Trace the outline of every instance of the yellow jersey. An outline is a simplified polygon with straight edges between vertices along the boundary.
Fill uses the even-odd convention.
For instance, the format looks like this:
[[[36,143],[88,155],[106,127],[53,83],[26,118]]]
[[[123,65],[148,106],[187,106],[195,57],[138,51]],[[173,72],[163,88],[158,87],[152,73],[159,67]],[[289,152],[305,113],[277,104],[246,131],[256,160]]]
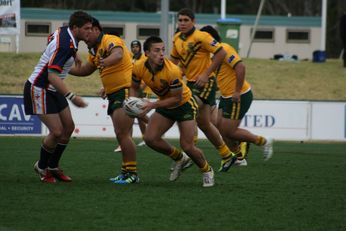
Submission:
[[[137,59],[133,53],[131,52],[132,61],[133,65],[135,62],[143,60],[147,58],[145,55],[145,54],[142,53],[138,59]]]
[[[141,83],[141,88],[145,94],[150,96],[151,94],[152,96],[153,92],[143,81]],[[131,52],[132,62],[134,65],[137,62],[144,60],[148,59],[147,58],[144,54],[140,54],[142,55],[138,58],[140,59],[136,59],[135,55],[132,53]]]
[[[206,32],[200,31],[194,28],[188,35],[185,35],[180,32],[176,33],[173,40],[173,47],[170,55],[174,58],[180,60],[180,63],[187,79],[187,81],[196,81],[197,77],[207,69],[211,64],[210,55],[218,52],[222,47],[211,35]]]
[[[164,63],[159,69],[153,70],[149,64],[148,60],[143,60],[135,63],[133,69],[132,81],[139,83],[143,80],[146,85],[151,88],[154,93],[158,96],[159,100],[163,100],[172,96],[171,90],[182,89],[182,98],[181,102],[173,108],[180,106],[189,101],[192,96],[192,94],[190,90],[182,80],[181,70],[176,65],[166,58],[164,58]]]
[[[223,47],[227,54],[225,58],[219,68],[217,69],[216,74],[218,87],[222,96],[227,98],[232,96],[236,88],[236,73],[234,69],[235,65],[242,61],[239,55],[233,47],[226,43],[221,43],[222,47]],[[241,90],[241,94],[246,92],[251,89],[251,87],[249,83],[244,79],[244,82]]]
[[[113,35],[104,34],[100,37],[96,52],[93,54],[89,53],[88,61],[99,69],[101,81],[105,90],[106,94],[110,94],[118,91],[123,88],[129,88],[131,85],[132,67],[133,67],[130,53],[122,39],[118,37]],[[118,47],[121,47],[123,51],[123,57],[120,62],[110,66],[104,68],[100,68],[99,64],[100,58],[107,58],[111,54],[111,50]]]

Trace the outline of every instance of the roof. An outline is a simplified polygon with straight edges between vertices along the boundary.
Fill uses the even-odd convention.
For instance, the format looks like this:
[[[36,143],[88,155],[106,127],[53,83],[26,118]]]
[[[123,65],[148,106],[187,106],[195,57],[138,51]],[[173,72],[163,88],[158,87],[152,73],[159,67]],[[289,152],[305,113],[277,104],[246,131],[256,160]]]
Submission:
[[[161,20],[161,16],[160,12],[156,13],[142,12],[129,12],[107,11],[86,11],[98,19],[102,22],[110,21],[115,22],[134,22],[153,23],[158,24]],[[307,27],[321,27],[321,17],[317,16],[293,16],[289,17],[285,16],[274,16],[262,15],[259,21],[259,25],[266,26],[284,26]],[[68,20],[71,13],[76,10],[53,9],[43,8],[21,8],[21,18],[28,20],[32,19],[35,20]],[[220,18],[220,14],[196,14],[196,20],[197,24],[215,24]],[[253,25],[257,16],[253,15],[227,15],[227,18],[231,18],[232,20],[239,21],[243,25]],[[169,17],[170,23],[176,12],[170,12],[171,17]]]

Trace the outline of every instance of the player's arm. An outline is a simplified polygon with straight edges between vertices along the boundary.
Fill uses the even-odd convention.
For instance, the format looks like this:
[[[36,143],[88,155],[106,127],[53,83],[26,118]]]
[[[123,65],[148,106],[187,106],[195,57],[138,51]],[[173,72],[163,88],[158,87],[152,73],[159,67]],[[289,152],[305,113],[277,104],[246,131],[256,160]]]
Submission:
[[[132,74],[132,80],[131,84],[130,91],[129,95],[131,96],[138,97],[139,95],[142,79],[143,72],[138,63],[135,63],[133,67]]]
[[[140,80],[139,82],[136,78],[132,77],[132,81],[129,95],[131,96],[138,97],[140,90]]]
[[[70,100],[71,100],[72,103],[78,107],[86,107],[87,105],[81,97],[76,95],[70,91],[69,91],[67,87],[62,80],[55,71],[51,71],[51,69],[48,74],[48,81],[49,81],[51,85],[53,85],[56,90]]]
[[[116,64],[121,61],[121,60],[123,57],[123,48],[121,47],[115,47],[109,52],[111,52],[109,56],[105,58],[100,58],[100,67],[103,68],[111,66]]]
[[[232,96],[232,101],[235,102],[239,102],[240,100],[240,95],[242,87],[244,83],[245,77],[245,66],[242,62],[238,62],[234,67],[234,68],[236,75],[236,86],[234,94]]]
[[[174,107],[178,106],[182,99],[182,86],[181,88],[171,89],[170,91],[171,95],[170,97],[163,100],[159,100],[155,102],[155,108],[167,108]]]
[[[215,53],[214,54],[211,65],[200,75],[199,76],[196,81],[196,85],[203,87],[208,81],[209,77],[213,71],[215,71],[222,63],[226,55],[226,52],[222,47]]]
[[[83,77],[84,76],[88,76],[93,73],[96,69],[96,66],[95,66],[89,62],[87,62],[81,65],[75,65],[70,69],[69,74],[71,75]]]
[[[161,108],[169,108],[178,106],[182,99],[182,87],[178,88],[170,89],[170,94],[171,96],[167,98],[162,100],[158,100],[154,102],[149,102],[142,108],[145,110],[145,114],[152,109]]]

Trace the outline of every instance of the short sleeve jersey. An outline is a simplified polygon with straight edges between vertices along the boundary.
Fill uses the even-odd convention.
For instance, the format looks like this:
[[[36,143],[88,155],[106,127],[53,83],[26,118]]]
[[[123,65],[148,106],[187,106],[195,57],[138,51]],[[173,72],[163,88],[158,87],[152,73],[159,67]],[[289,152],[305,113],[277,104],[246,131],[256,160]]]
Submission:
[[[99,69],[100,75],[106,94],[110,94],[120,90],[124,88],[129,88],[131,85],[132,67],[132,63],[130,53],[124,43],[122,39],[116,36],[112,35],[104,34],[102,37],[95,54],[89,54],[88,61]],[[121,47],[123,51],[123,57],[121,61],[115,64],[104,68],[100,68],[99,64],[100,62],[100,58],[107,58],[111,53],[112,49],[116,48]]]
[[[224,97],[231,97],[233,94],[235,90],[236,86],[236,73],[234,69],[234,68],[238,63],[242,61],[240,57],[233,47],[226,43],[221,43],[222,46],[225,50],[227,54],[223,62],[219,68],[216,72],[217,79],[217,83],[221,94]],[[241,90],[241,93],[247,92],[251,87],[249,83],[245,80]]]
[[[192,33],[187,36],[179,32],[174,36],[173,43],[173,47],[171,53],[172,58],[179,59],[186,76],[187,81],[196,81],[197,77],[207,69],[211,65],[211,61],[210,56],[216,53],[222,49],[221,45],[215,40],[207,33],[195,29]]]
[[[187,102],[193,96],[190,90],[182,80],[182,76],[181,71],[178,66],[177,66],[165,57],[163,66],[159,70],[153,71],[149,64],[147,60],[136,62],[134,66],[133,71],[132,81],[139,83],[143,80],[146,85],[151,88],[154,93],[158,96],[159,100],[162,100],[171,97],[172,94],[171,91],[182,89],[182,99],[177,106],[171,108],[174,108],[183,104]]]
[[[57,73],[60,78],[63,79],[66,77],[74,62],[74,58],[77,52],[78,44],[75,40],[69,28],[67,27],[61,27],[53,33],[48,37],[48,42],[47,46],[33,72],[28,80],[35,86],[55,91],[54,87],[49,84],[48,75],[49,72],[53,72]]]

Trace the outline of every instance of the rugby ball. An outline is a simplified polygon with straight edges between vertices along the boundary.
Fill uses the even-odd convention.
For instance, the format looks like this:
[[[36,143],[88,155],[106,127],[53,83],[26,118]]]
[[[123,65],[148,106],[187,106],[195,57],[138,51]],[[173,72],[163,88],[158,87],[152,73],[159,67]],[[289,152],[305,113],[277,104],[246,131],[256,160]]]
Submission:
[[[142,98],[134,97],[130,97],[126,99],[123,104],[123,107],[127,115],[132,116],[130,117],[135,117],[139,115],[143,112],[143,109],[142,109],[146,102]]]

